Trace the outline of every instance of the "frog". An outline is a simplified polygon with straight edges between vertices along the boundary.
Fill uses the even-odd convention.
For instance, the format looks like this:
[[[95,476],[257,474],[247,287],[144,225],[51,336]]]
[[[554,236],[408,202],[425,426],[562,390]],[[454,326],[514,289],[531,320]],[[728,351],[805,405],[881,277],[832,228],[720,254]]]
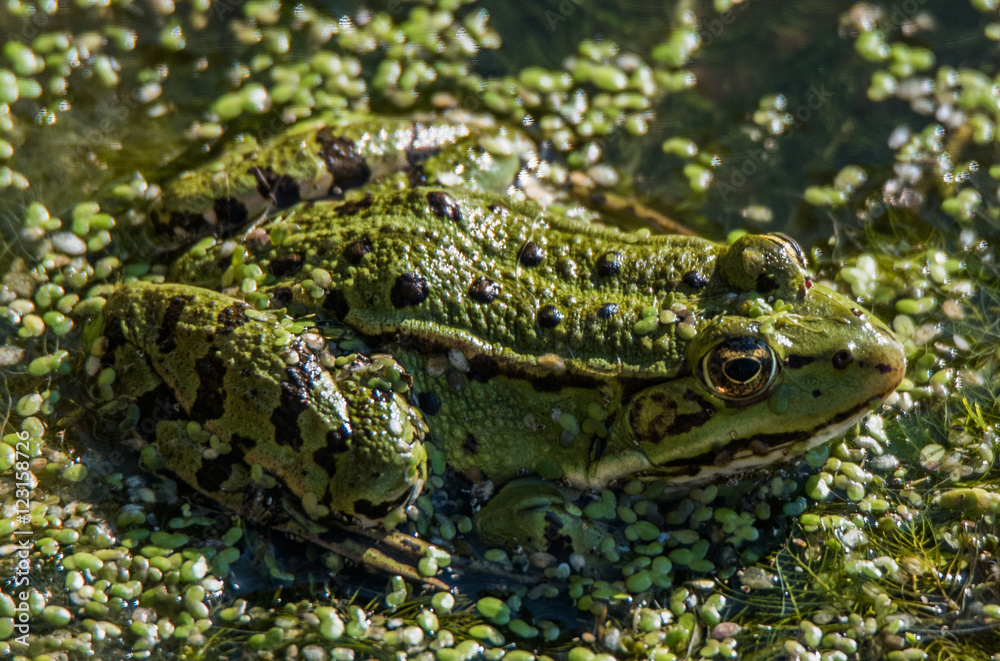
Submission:
[[[395,572],[407,571],[377,548],[422,549],[413,536],[395,534],[428,484],[430,465],[442,463],[489,495],[473,518],[476,535],[488,545],[542,552],[593,547],[603,531],[581,522],[571,505],[579,495],[637,479],[679,490],[790,461],[851,428],[894,391],[906,372],[904,349],[886,325],[843,295],[813,280],[799,243],[785,234],[745,234],[728,245],[693,236],[632,232],[554,212],[511,191],[531,141],[500,132],[517,149],[495,148],[503,156],[483,168],[483,140],[465,126],[432,129],[409,120],[372,129],[346,119],[297,126],[266,144],[252,144],[176,180],[150,218],[187,245],[160,273],[121,284],[108,298],[96,323],[120,398],[129,401],[147,465],[170,474],[236,512],[326,545],[347,557]],[[474,163],[456,182],[456,151],[472,154]],[[428,177],[429,158],[448,164]],[[446,136],[442,147],[427,132]]]

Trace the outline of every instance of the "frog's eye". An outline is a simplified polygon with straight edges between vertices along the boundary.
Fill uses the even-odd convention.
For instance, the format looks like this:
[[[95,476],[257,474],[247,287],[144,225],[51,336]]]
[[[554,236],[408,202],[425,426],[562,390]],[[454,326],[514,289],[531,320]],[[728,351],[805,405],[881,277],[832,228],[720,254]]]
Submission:
[[[707,353],[703,359],[700,367],[701,377],[706,385],[715,395],[728,400],[758,400],[764,396],[777,375],[778,361],[771,347],[764,341],[751,337],[735,337],[723,341]]]

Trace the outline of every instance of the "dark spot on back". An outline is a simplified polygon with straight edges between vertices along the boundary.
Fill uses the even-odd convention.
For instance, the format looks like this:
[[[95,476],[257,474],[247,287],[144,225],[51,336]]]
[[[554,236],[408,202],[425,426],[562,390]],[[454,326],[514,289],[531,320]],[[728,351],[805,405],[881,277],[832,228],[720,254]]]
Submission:
[[[881,373],[881,374],[885,374],[889,373],[893,371],[890,365],[880,363],[880,364],[875,365],[875,369]]]
[[[342,319],[346,317],[349,311],[349,306],[346,298],[344,294],[341,290],[337,289],[328,292],[324,299],[323,308],[334,312],[338,319]]]
[[[467,434],[465,440],[463,444],[463,450],[468,454],[474,454],[478,451],[479,447],[479,441],[471,434]]]
[[[321,145],[317,155],[322,159],[328,171],[333,176],[333,181],[328,192],[330,196],[339,197],[345,191],[365,184],[371,176],[371,169],[360,154],[356,151],[353,141],[342,137],[333,136],[329,129],[323,129],[317,135],[317,142]]]
[[[275,258],[269,263],[268,267],[271,273],[277,277],[285,277],[295,275],[302,269],[304,262],[304,256],[300,253],[290,253]]]
[[[819,398],[822,394],[820,390],[818,389],[812,391],[812,396],[815,398]]]
[[[708,283],[708,279],[701,273],[695,270],[690,270],[682,276],[682,281],[688,286],[695,289],[703,289]]]
[[[248,212],[243,203],[236,199],[231,197],[216,199],[213,204],[213,209],[218,220],[219,230],[222,235],[227,236],[234,232],[244,225],[248,219]]]
[[[461,208],[457,202],[448,194],[440,191],[432,191],[427,193],[426,197],[431,211],[437,216],[445,218],[454,222],[458,222],[462,220]]]
[[[501,288],[500,284],[483,276],[481,276],[470,285],[468,292],[469,297],[473,300],[480,303],[487,304],[493,302],[499,295]]]
[[[342,204],[335,208],[339,215],[349,216],[357,214],[360,211],[368,208],[372,206],[374,202],[374,197],[369,193],[363,199],[349,201]]]
[[[222,309],[218,314],[217,321],[223,332],[230,332],[248,322],[245,312],[247,305],[240,302],[234,302],[234,303]]]
[[[597,310],[597,317],[601,319],[607,319],[618,313],[620,308],[616,303],[606,303]]]
[[[796,354],[790,354],[786,360],[786,366],[791,369],[797,369],[810,364],[814,362],[815,358]]]
[[[390,292],[390,301],[396,309],[408,306],[417,305],[426,300],[429,294],[429,286],[426,280],[421,274],[414,272],[408,272],[397,277]]]
[[[518,260],[519,264],[525,267],[533,267],[538,266],[544,259],[546,255],[545,249],[529,239],[521,248],[518,254]]]
[[[262,197],[270,199],[273,206],[278,210],[287,208],[301,201],[299,184],[289,175],[278,175],[270,168],[252,167],[250,171],[257,183],[257,189]]]
[[[418,406],[424,414],[432,416],[437,414],[441,407],[441,403],[438,397],[432,392],[419,392],[416,396]]]
[[[833,357],[831,362],[834,368],[839,370],[845,368],[851,364],[854,359],[851,351],[845,349],[837,352]]]
[[[553,328],[557,326],[563,321],[564,317],[563,313],[555,305],[545,305],[537,312],[537,321],[542,328]]]
[[[348,262],[353,265],[359,265],[364,257],[373,251],[373,246],[368,236],[366,235],[348,244],[344,250],[344,255]]]
[[[164,312],[162,321],[157,333],[156,344],[161,353],[169,353],[176,348],[176,339],[175,332],[184,308],[192,297],[179,295],[171,298]]]
[[[618,252],[609,252],[602,255],[597,261],[595,265],[596,274],[602,277],[611,277],[617,275],[620,271],[622,267],[622,255]]]

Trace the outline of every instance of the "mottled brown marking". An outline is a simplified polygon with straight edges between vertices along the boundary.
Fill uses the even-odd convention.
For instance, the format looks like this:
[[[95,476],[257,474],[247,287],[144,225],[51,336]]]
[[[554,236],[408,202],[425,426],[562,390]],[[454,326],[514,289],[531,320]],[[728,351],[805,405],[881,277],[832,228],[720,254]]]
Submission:
[[[176,329],[180,321],[180,318],[186,305],[192,300],[191,296],[178,295],[170,299],[164,312],[155,342],[160,352],[164,354],[172,352],[176,347]]]
[[[188,233],[197,235],[205,232],[208,227],[208,222],[202,213],[172,211],[170,214],[169,224],[158,224],[159,215],[153,220],[154,225],[164,232],[177,233]]]
[[[786,358],[785,365],[790,369],[798,369],[814,362],[815,358],[813,357],[796,354],[791,354]]]
[[[224,378],[227,370],[224,362],[215,350],[211,350],[208,354],[195,361],[195,366],[199,379],[199,384],[195,399],[190,408],[189,412],[194,419],[202,423],[220,418],[225,414],[225,391]]]
[[[294,275],[301,271],[304,264],[304,256],[300,253],[294,252],[277,257],[271,260],[268,266],[269,271],[277,277],[286,277]]]
[[[303,442],[299,425],[299,415],[309,408],[313,381],[308,373],[307,364],[286,367],[285,378],[279,383],[280,391],[279,404],[271,414],[270,419],[275,431],[275,442],[281,445],[289,447],[298,452]]]
[[[293,299],[293,292],[291,288],[287,286],[281,286],[274,289],[270,292],[272,296],[270,300],[270,308],[285,308]]]
[[[336,197],[341,196],[344,191],[364,185],[369,179],[371,175],[371,169],[355,148],[353,141],[343,137],[334,136],[329,128],[320,131],[317,135],[317,142],[321,145],[317,154],[324,163],[329,173],[334,179],[327,194]]]
[[[244,225],[247,221],[249,217],[247,208],[244,204],[235,198],[230,197],[216,199],[213,204],[213,210],[218,221],[220,233],[224,236],[229,236]]]
[[[469,359],[469,370],[468,375],[470,379],[480,382],[485,383],[500,373],[500,369],[498,363],[493,357],[483,353],[479,353]]]
[[[344,319],[349,312],[349,305],[345,295],[339,288],[328,292],[323,301],[323,308],[333,312],[338,319]]]
[[[296,181],[288,175],[278,175],[270,168],[251,167],[250,172],[257,182],[257,189],[261,196],[271,200],[273,207],[279,210],[287,208],[301,201],[300,187]]]
[[[221,491],[224,482],[229,479],[235,470],[246,465],[244,454],[235,444],[230,452],[218,455],[215,459],[209,460],[202,459],[202,464],[195,473],[194,477],[198,487],[209,493],[215,493]]]
[[[338,456],[349,449],[348,443],[352,435],[350,428],[345,425],[328,431],[326,435],[326,443],[324,447],[319,448],[313,453],[312,462],[332,476],[337,471]]]

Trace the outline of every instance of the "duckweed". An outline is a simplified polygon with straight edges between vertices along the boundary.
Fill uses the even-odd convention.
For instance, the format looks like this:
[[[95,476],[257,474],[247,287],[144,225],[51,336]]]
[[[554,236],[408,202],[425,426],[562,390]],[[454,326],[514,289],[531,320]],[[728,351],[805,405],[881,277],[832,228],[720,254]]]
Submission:
[[[928,640],[917,639],[897,613],[913,607],[901,584],[951,604],[973,603],[985,622],[1000,617],[982,564],[996,553],[988,522],[998,509],[990,478],[997,440],[991,436],[997,415],[989,362],[997,341],[988,321],[996,298],[990,229],[978,220],[997,218],[990,185],[969,184],[975,166],[993,173],[989,155],[971,151],[995,133],[991,77],[976,71],[947,69],[931,48],[902,42],[902,27],[860,5],[842,15],[846,41],[871,67],[870,100],[897,98],[933,124],[925,131],[888,136],[896,166],[884,178],[866,164],[849,165],[800,195],[851,230],[864,223],[869,253],[836,264],[823,254],[816,277],[829,278],[884,320],[891,316],[914,364],[906,388],[885,413],[886,426],[850,432],[828,460],[819,449],[785,478],[749,486],[713,485],[668,499],[639,483],[580,502],[585,516],[610,527],[598,550],[609,567],[582,556],[545,576],[552,582],[535,591],[536,598],[573,599],[581,612],[635,616],[635,626],[608,626],[606,635],[574,638],[568,656],[575,661],[626,656],[669,660],[689,649],[706,658],[726,658],[757,644],[728,619],[774,622],[786,653],[835,659],[881,644],[887,658],[923,658]],[[81,654],[101,640],[133,636],[136,654],[166,640],[194,653],[213,616],[204,580],[225,579],[244,532],[228,523],[201,538],[201,524],[185,523],[185,534],[146,530],[177,497],[176,488],[134,475],[101,481],[110,472],[60,455],[51,413],[62,411],[40,381],[59,381],[77,368],[71,344],[102,303],[99,287],[121,277],[164,277],[152,264],[124,264],[101,254],[119,240],[114,231],[128,215],[108,215],[95,203],[80,204],[64,222],[35,202],[23,211],[24,240],[49,242],[33,273],[35,284],[0,303],[28,353],[21,366],[35,380],[11,402],[13,430],[24,429],[33,438],[38,504],[30,517],[36,563],[47,567],[46,553],[64,552],[65,574],[56,585],[86,596],[83,621],[63,604],[33,596],[32,607],[53,630],[87,632],[62,646]],[[620,124],[657,126],[658,95],[692,87],[694,75],[681,69],[711,37],[682,22],[644,63],[609,40],[580,43],[576,63],[563,71],[534,67],[502,82],[478,79],[463,62],[471,52],[499,45],[483,14],[458,14],[458,3],[401,15],[383,12],[342,24],[304,5],[299,28],[285,29],[279,3],[247,3],[233,37],[260,46],[233,69],[234,89],[211,108],[218,131],[228,132],[230,121],[258,113],[308,114],[314,108],[364,103],[372,91],[405,107],[451,80],[464,90],[485,89],[498,113],[518,120],[530,110],[541,132],[588,161],[586,136],[608,135]],[[551,640],[562,632],[556,626],[521,618],[507,595],[475,601],[474,611],[494,626],[462,620],[474,608],[443,591],[430,598],[430,610],[413,611],[388,633],[385,618],[359,607],[294,604],[263,608],[240,601],[217,611],[219,622],[239,622],[251,647],[269,653],[295,644],[302,654],[350,659],[357,646],[393,643],[407,649],[431,643],[430,631],[438,631],[436,657],[445,659],[497,653],[507,630],[520,638]],[[110,89],[119,89],[130,75],[124,53],[101,52],[136,38],[102,25],[91,35],[46,33],[29,45],[6,45],[0,76],[0,103],[55,97],[59,78],[73,91],[66,50],[83,47],[94,55],[76,66]],[[697,194],[725,190],[711,156],[688,138],[664,136],[662,150],[682,163],[679,174]],[[799,128],[790,93],[748,102],[748,124],[780,145]],[[136,509],[115,511],[116,533],[95,511],[78,510],[57,495],[49,476],[64,478],[74,488],[114,489]],[[888,239],[881,234],[888,215],[939,211],[960,224],[966,238],[911,235],[897,224]],[[824,607],[798,623],[770,607],[766,594],[776,583],[793,594],[816,595],[817,587],[796,574],[827,579]],[[173,14],[172,3],[158,3],[158,11],[170,17],[155,39],[164,48],[189,50],[200,28]],[[449,515],[434,493],[421,508],[444,541],[471,531],[470,517]],[[311,55],[299,70],[279,64],[301,31],[319,42],[330,40],[345,52]],[[0,142],[1,184],[31,189],[18,161],[18,140]],[[635,324],[635,335],[648,335],[661,323],[692,339],[699,328],[666,309]],[[363,54],[378,49],[386,55],[371,83],[361,77]],[[232,282],[252,291],[268,276],[259,266],[242,271]],[[670,611],[628,605],[635,595],[653,589]],[[726,604],[712,598],[731,586],[720,571],[728,566],[746,593],[734,591]],[[423,558],[425,576],[449,566],[450,556],[435,553]],[[16,465],[15,438],[4,437],[0,466]],[[718,568],[719,583],[695,588],[692,574]],[[913,411],[933,433],[933,443],[898,411]],[[486,559],[512,567],[520,557],[494,549]],[[9,134],[21,116],[4,107],[0,129]],[[570,432],[601,418],[588,411],[588,420],[558,420]],[[214,558],[197,550],[208,539],[226,547]],[[31,654],[38,657],[55,638],[42,631]],[[98,387],[111,386],[115,372],[95,370]],[[967,565],[963,580],[949,579],[951,563]],[[204,145],[220,134],[206,129],[191,138]],[[22,525],[6,517],[0,531],[8,536]],[[424,66],[427,53],[439,53],[445,66]],[[328,283],[323,274],[311,274],[319,295]],[[119,612],[135,616],[129,625],[110,622]],[[526,648],[507,652],[509,659],[532,658]],[[9,596],[0,606],[6,619],[15,612]],[[130,611],[127,602],[137,598],[151,609]],[[779,577],[754,574],[761,566],[781,572]],[[914,16],[905,29],[921,31],[921,16]],[[0,620],[0,639],[9,637],[8,620]],[[761,532],[780,545],[757,544]],[[142,109],[156,113],[152,92]],[[414,598],[403,588],[400,609]],[[604,572],[600,580],[580,575],[588,571]],[[195,18],[209,9],[196,3]],[[295,638],[299,628],[315,637]]]

